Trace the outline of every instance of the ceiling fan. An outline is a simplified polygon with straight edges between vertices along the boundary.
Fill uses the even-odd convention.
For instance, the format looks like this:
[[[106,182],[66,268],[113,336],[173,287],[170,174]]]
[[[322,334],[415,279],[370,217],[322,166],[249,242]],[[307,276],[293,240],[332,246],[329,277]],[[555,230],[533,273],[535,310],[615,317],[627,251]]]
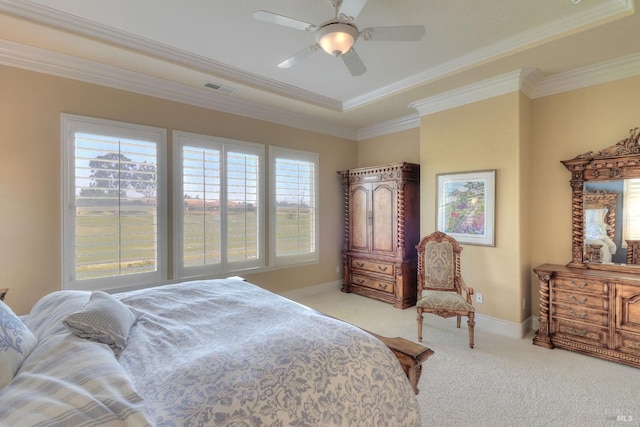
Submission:
[[[318,25],[266,11],[260,10],[253,13],[255,19],[304,31],[316,33],[316,43],[296,53],[279,64],[278,68],[289,68],[315,52],[322,49],[329,54],[341,58],[352,75],[358,76],[366,72],[366,67],[353,47],[354,43],[360,39],[367,41],[418,41],[425,35],[425,26],[397,26],[366,28],[360,32],[355,24],[355,20],[368,0],[330,0],[335,10],[335,17]]]

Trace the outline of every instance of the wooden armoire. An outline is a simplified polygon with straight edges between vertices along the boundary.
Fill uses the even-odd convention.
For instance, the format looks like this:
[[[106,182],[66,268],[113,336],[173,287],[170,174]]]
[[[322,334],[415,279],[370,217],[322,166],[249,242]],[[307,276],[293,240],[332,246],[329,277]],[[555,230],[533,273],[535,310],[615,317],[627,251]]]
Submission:
[[[417,290],[417,263],[416,246],[419,241],[420,165],[403,162],[379,166],[339,171],[343,181],[345,212],[345,241],[342,253],[344,277],[343,292],[352,292],[390,303],[397,308],[406,308],[415,305]]]

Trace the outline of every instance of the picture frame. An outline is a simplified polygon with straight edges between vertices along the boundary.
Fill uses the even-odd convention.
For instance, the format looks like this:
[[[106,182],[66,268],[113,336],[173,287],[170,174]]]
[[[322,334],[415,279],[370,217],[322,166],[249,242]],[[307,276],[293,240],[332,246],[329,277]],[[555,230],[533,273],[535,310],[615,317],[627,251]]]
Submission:
[[[496,169],[455,173],[437,174],[437,230],[447,234],[462,243],[486,246],[495,246],[495,183]]]

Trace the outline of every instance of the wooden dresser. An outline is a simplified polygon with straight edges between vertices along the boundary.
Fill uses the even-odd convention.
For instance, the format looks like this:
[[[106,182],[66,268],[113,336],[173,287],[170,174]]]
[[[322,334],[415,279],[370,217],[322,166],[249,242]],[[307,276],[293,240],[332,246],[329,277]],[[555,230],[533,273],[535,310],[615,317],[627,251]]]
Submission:
[[[640,367],[640,278],[638,274],[566,267],[560,265],[546,264],[533,269],[540,282],[540,328],[534,339],[534,344],[549,348],[558,347],[633,366]]]
[[[337,172],[342,176],[344,192],[345,216],[345,240],[343,253],[344,284],[341,291],[356,293],[391,303],[397,308],[405,308],[415,305],[417,288],[417,258],[415,245],[419,242],[419,193],[420,165],[403,162],[380,166],[355,169]]]

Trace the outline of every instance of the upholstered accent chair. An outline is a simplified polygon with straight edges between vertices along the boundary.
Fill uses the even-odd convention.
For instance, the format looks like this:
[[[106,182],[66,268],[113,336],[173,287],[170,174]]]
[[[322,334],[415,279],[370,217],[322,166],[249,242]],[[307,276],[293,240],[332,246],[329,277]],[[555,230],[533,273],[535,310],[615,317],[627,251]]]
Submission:
[[[474,348],[475,309],[472,304],[473,289],[465,285],[460,272],[460,255],[462,248],[456,240],[442,232],[436,231],[422,239],[416,247],[418,256],[418,291],[417,314],[418,340],[422,341],[423,313],[431,313],[444,318],[457,316],[457,326],[459,329],[462,315],[468,318],[469,347]]]

